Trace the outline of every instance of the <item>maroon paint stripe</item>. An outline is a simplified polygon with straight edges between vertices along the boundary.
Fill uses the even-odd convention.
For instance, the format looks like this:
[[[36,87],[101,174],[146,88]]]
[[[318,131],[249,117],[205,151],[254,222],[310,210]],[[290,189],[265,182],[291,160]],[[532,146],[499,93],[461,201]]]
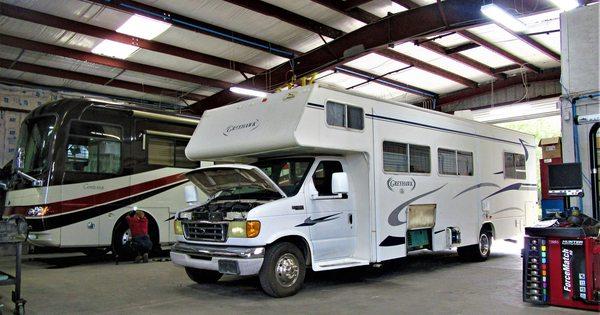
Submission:
[[[97,194],[69,200],[46,204],[39,205],[33,205],[6,207],[4,215],[18,214],[26,216],[29,209],[36,206],[44,206],[49,207],[45,215],[61,214],[114,201],[132,196],[150,190],[174,183],[186,179],[185,174],[181,173],[134,185]]]

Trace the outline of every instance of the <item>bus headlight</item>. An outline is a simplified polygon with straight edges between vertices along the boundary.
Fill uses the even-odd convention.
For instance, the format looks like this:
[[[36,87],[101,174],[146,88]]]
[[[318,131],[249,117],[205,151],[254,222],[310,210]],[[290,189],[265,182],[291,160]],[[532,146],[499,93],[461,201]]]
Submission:
[[[261,226],[260,221],[246,221],[246,237],[251,238],[253,238],[259,235]]]
[[[184,212],[180,212],[178,215],[178,219],[187,220],[192,220],[192,212],[190,211],[186,211]]]
[[[48,206],[35,206],[37,207],[30,208],[27,212],[27,216],[42,216],[46,214],[48,212],[49,208]]]
[[[183,235],[183,228],[181,223],[182,222],[178,220],[174,220],[174,234],[177,235]]]

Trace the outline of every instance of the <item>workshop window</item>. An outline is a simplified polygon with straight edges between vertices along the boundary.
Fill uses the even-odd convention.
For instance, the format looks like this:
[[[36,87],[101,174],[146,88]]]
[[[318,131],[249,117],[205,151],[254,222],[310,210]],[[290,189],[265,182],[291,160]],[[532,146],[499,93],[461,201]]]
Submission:
[[[521,154],[505,152],[504,155],[504,170],[505,178],[518,179],[526,179],[526,168],[525,164],[526,160],[525,155]]]
[[[341,127],[358,130],[362,130],[364,127],[364,113],[362,108],[334,102],[329,101],[326,105],[326,120],[328,125],[333,126]]]

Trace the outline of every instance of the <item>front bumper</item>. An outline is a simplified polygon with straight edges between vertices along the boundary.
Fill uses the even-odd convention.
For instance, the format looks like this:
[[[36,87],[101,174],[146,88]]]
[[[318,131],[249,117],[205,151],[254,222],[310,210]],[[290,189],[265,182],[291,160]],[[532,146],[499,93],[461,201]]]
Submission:
[[[225,274],[246,275],[253,275],[258,274],[263,262],[265,249],[264,247],[242,247],[226,246],[204,245],[178,242],[172,247],[170,255],[172,262],[177,265],[199,269],[218,271]]]

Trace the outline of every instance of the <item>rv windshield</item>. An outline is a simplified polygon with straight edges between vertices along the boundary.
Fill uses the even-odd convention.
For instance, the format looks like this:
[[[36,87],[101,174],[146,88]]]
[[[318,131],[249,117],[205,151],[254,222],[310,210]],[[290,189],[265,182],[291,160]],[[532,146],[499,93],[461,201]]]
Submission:
[[[23,149],[24,153],[22,157],[23,161],[23,172],[35,174],[40,173],[48,169],[50,149],[54,139],[56,119],[54,116],[44,116],[38,118],[28,119],[23,122],[19,136],[18,147]]]
[[[285,158],[281,159],[265,160],[254,163],[253,165],[259,168],[279,186],[281,190],[285,192],[287,196],[292,196],[297,194],[314,160],[311,158]]]

